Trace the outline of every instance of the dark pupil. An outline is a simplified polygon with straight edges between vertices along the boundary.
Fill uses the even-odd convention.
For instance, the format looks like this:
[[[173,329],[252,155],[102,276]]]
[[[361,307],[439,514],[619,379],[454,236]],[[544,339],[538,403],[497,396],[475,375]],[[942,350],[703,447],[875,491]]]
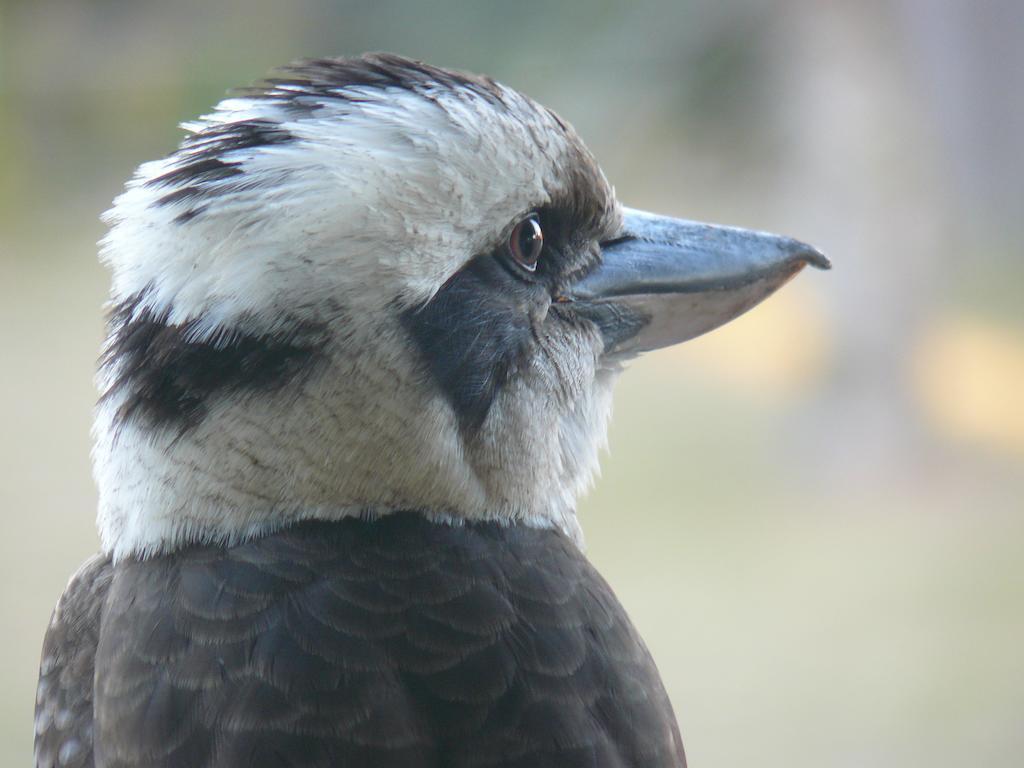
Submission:
[[[542,236],[539,225],[535,220],[530,219],[524,222],[520,229],[519,240],[519,252],[523,261],[528,264],[532,264],[536,262],[539,256],[540,247],[542,242]]]

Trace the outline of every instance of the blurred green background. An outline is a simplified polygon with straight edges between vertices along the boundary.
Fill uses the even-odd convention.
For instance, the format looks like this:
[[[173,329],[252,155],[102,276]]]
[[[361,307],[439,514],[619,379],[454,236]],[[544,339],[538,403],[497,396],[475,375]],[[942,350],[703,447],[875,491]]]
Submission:
[[[670,214],[785,232],[820,246],[836,263],[833,273],[804,274],[769,302],[718,333],[640,361],[622,379],[603,478],[580,508],[591,556],[618,591],[660,663],[695,766],[1012,766],[1024,760],[1024,185],[1024,7],[1018,0],[822,3],[810,0],[701,2],[359,2],[9,0],[0,6],[0,445],[0,615],[5,616],[0,661],[0,765],[29,765],[37,655],[48,616],[69,575],[97,546],[88,453],[93,367],[101,337],[107,277],[94,259],[100,214],[138,163],[171,151],[181,134],[175,124],[207,110],[230,87],[244,85],[293,57],[392,50],[443,65],[487,73],[533,96],[576,124],[626,203]]]

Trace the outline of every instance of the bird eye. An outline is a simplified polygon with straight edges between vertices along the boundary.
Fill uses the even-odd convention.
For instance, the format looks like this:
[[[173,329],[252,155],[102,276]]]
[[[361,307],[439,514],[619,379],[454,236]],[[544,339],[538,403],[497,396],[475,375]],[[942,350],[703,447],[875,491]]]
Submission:
[[[514,260],[523,268],[530,272],[535,272],[543,247],[543,232],[538,219],[535,215],[531,215],[518,223],[511,233],[508,244],[509,250]]]

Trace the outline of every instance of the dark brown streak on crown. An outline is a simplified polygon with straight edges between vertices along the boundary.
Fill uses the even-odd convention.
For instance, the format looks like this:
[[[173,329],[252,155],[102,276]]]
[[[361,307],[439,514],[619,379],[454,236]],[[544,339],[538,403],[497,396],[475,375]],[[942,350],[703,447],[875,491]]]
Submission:
[[[429,99],[431,90],[444,89],[454,93],[461,91],[470,92],[497,106],[506,107],[501,87],[490,78],[444,69],[389,53],[373,53],[354,58],[327,58],[299,60],[278,70],[276,75],[238,93],[246,98],[265,99],[278,103],[299,115],[311,113],[320,107],[322,102],[359,102],[363,98],[357,89],[394,89],[417,93]]]
[[[209,126],[185,139],[177,151],[171,155],[171,170],[145,182],[146,187],[170,189],[153,204],[157,207],[199,201],[243,188],[244,184],[223,182],[227,179],[243,175],[240,162],[229,158],[229,152],[283,144],[295,140],[291,134],[273,121],[253,119]],[[204,206],[187,209],[175,218],[175,223],[186,223],[203,212]]]

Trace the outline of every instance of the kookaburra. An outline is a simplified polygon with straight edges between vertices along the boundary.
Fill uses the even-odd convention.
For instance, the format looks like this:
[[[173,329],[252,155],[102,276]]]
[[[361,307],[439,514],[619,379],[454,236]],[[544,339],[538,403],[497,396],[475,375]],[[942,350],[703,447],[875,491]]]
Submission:
[[[828,266],[818,250],[781,236],[660,217],[624,208],[575,131],[552,111],[491,80],[388,55],[298,62],[185,127],[189,134],[168,158],[143,164],[107,215],[101,257],[112,273],[111,313],[99,377],[94,456],[101,549],[71,580],[53,615],[44,643],[35,719],[37,766],[325,766],[401,768],[685,765],[679,729],[654,663],[613,592],[584,557],[574,506],[594,475],[606,433],[614,381],[630,356],[695,337],[753,307],[806,265]]]

